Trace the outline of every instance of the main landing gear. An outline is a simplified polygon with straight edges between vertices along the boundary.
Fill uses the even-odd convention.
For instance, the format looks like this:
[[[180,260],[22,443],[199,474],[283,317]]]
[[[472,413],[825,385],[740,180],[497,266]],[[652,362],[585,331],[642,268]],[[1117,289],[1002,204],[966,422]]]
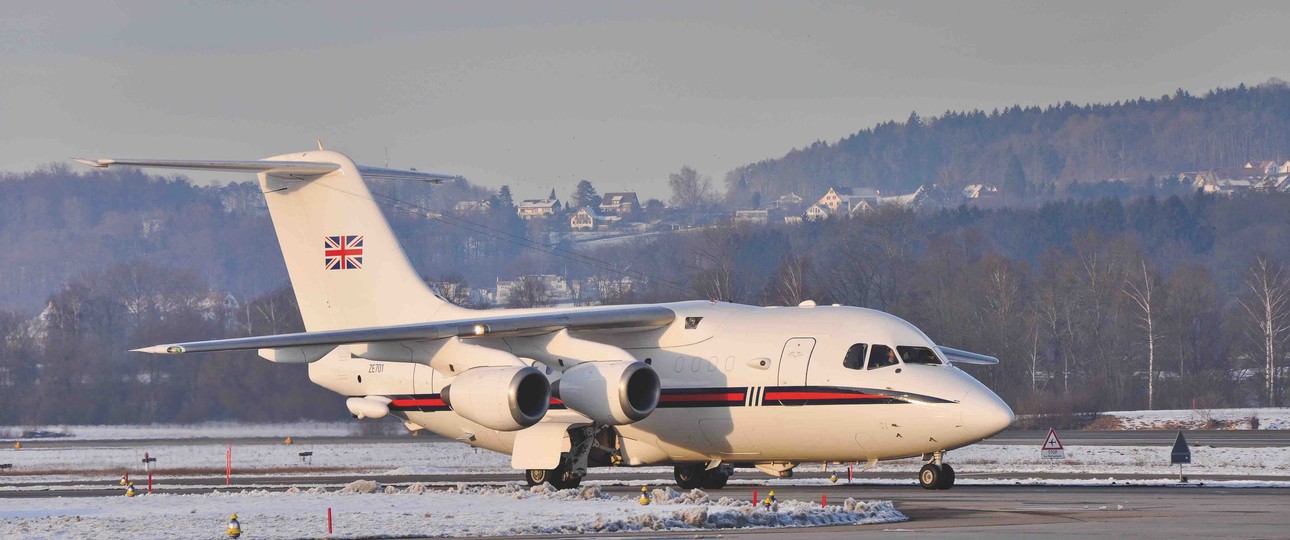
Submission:
[[[944,452],[939,451],[934,453],[928,463],[923,466],[918,475],[919,483],[922,488],[929,490],[948,490],[954,485],[955,479],[955,473],[953,468],[947,463],[943,463]]]
[[[559,465],[554,469],[550,470],[540,469],[530,469],[526,470],[525,477],[526,481],[529,486],[536,486],[545,483],[549,483],[557,489],[569,489],[578,487],[582,477],[574,475],[571,471],[569,465],[569,460],[565,454],[561,460]]]
[[[706,469],[706,464],[698,463],[696,464],[685,464],[675,466],[674,471],[675,478],[678,486],[685,489],[694,489],[698,488],[711,489],[721,489],[725,487],[734,468],[726,464],[713,469]]]

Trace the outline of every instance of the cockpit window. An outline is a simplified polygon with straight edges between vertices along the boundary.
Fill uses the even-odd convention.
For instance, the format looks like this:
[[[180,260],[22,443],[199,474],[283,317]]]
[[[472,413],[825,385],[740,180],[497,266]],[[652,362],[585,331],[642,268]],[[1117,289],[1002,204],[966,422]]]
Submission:
[[[876,369],[896,365],[898,362],[895,351],[884,345],[872,345],[867,369]]]
[[[898,346],[897,350],[901,359],[907,364],[939,365],[942,363],[933,350],[927,347],[905,346]]]
[[[844,367],[850,369],[859,370],[864,368],[865,354],[867,350],[867,344],[855,344],[849,348],[844,358]]]

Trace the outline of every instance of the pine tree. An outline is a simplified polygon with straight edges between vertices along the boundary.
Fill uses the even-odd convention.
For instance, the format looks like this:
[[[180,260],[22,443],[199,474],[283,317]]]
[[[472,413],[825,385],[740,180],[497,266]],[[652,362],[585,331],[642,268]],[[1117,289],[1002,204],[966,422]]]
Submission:
[[[571,201],[574,207],[594,207],[598,205],[600,198],[596,190],[590,181],[584,179],[579,182],[576,187],[573,195]]]
[[[510,208],[514,206],[514,202],[512,196],[511,191],[508,185],[503,185],[499,190],[496,199],[496,203],[493,207],[500,208]]]
[[[1021,197],[1025,195],[1030,187],[1020,161],[1015,152],[1011,156],[1003,177],[1002,186],[1005,194],[1015,197]]]
[[[548,200],[556,200],[557,198],[556,191],[553,187],[549,195]]]

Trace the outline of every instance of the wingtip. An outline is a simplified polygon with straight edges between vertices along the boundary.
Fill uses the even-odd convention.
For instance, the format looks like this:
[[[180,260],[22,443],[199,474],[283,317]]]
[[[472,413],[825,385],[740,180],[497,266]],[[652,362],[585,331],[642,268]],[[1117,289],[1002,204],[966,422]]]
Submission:
[[[80,158],[71,158],[72,160],[85,165],[96,168],[105,168],[112,163],[112,160],[95,160]]]
[[[150,354],[180,354],[184,352],[182,347],[174,345],[157,345],[154,346],[132,349],[128,352],[134,352]]]

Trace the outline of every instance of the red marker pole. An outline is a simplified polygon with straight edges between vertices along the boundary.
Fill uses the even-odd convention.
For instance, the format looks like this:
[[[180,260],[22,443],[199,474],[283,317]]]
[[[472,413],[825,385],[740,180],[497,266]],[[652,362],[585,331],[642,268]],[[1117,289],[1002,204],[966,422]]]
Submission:
[[[332,507],[327,509],[327,520],[328,534],[332,534],[333,532]]]
[[[848,464],[848,483],[851,483],[853,479],[853,464]]]
[[[758,505],[759,501],[758,496],[758,491],[754,489],[752,497],[752,502],[754,507]]]
[[[150,471],[148,474],[148,493],[151,494],[152,492],[152,474]]]
[[[821,501],[821,506],[822,508],[826,507],[827,503],[827,494],[822,494]]]
[[[226,486],[231,486],[231,444],[230,442],[226,455]]]

